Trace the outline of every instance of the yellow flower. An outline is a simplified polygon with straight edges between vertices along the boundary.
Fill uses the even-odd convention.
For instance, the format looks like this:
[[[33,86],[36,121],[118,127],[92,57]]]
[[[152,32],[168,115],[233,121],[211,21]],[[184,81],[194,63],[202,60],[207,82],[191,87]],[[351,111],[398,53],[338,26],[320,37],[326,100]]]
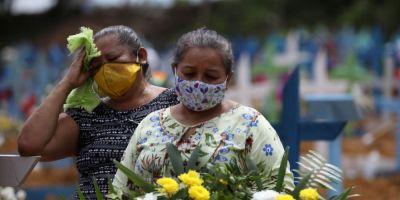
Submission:
[[[208,190],[202,186],[200,185],[195,185],[190,187],[188,192],[190,197],[195,200],[208,200],[210,198],[210,194]]]
[[[308,189],[304,189],[300,191],[300,199],[303,200],[318,200],[318,195],[319,197],[317,190],[312,188],[306,188]]]
[[[179,186],[177,182],[174,179],[170,178],[161,178],[156,181],[169,196],[173,195],[174,194],[179,190]]]
[[[190,172],[182,174],[177,177],[185,184],[189,186],[200,185],[204,182],[203,181],[200,177],[200,176],[196,171],[190,170],[188,171]]]
[[[277,196],[276,199],[277,200],[295,200],[291,195],[285,194],[281,194]]]

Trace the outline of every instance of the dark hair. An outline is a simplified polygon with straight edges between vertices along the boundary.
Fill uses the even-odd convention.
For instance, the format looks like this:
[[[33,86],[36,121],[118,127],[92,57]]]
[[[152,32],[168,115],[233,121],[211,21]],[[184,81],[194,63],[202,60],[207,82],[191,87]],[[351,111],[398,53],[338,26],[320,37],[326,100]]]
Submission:
[[[233,61],[233,57],[232,48],[230,43],[227,39],[220,35],[215,31],[205,28],[202,28],[186,33],[180,37],[177,43],[173,60],[174,63],[179,63],[182,59],[187,50],[194,47],[207,48],[217,49],[220,53],[222,58],[222,61],[226,69],[227,74],[228,73],[232,72]]]
[[[144,46],[143,45],[138,36],[134,30],[126,26],[122,25],[118,25],[114,26],[109,26],[98,31],[94,36],[94,40],[96,40],[105,36],[112,35],[116,35],[120,43],[121,44],[125,45],[129,48],[130,48],[132,53],[135,55],[138,53],[140,47]],[[149,67],[149,63],[145,63],[142,67],[143,67],[143,74],[146,75]]]

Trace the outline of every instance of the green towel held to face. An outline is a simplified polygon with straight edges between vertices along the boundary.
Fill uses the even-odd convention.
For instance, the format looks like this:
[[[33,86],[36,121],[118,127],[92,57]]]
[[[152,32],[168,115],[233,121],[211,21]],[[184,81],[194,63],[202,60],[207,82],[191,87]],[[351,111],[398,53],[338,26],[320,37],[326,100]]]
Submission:
[[[82,108],[90,113],[100,104],[101,100],[98,94],[94,91],[93,86],[94,80],[90,76],[83,85],[79,87],[72,90],[68,96],[64,105],[64,110],[71,108]],[[84,47],[86,53],[84,58],[83,65],[83,70],[88,70],[90,62],[92,59],[101,55],[101,52],[97,48],[94,43],[93,36],[93,31],[89,28],[85,27],[81,27],[80,30],[81,32],[77,34],[69,36],[67,39],[68,42],[67,47],[71,54],[77,51],[80,47]]]

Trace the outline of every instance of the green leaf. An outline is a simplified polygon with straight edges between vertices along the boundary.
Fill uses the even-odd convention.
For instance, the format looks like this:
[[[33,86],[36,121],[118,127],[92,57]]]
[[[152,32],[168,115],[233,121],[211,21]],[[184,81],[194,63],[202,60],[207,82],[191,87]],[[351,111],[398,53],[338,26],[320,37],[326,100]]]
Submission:
[[[315,182],[313,183],[316,183],[330,190],[335,191],[335,190],[328,182],[324,180],[314,178],[316,179],[312,180]],[[314,184],[311,185],[315,186]]]
[[[171,143],[167,143],[166,146],[170,161],[173,167],[174,171],[177,176],[184,173],[184,168],[182,159],[181,154],[177,148],[176,147],[176,146]]]
[[[104,199],[99,187],[95,177],[93,177],[93,182],[95,191],[96,197],[97,200],[102,200]]]
[[[286,174],[287,163],[288,161],[289,147],[286,147],[285,150],[284,154],[282,158],[278,174],[278,176],[275,189],[278,193],[281,192],[282,192],[283,188],[284,179]]]
[[[315,162],[313,162],[313,160],[308,159],[310,158],[304,157],[300,156],[302,157],[300,157],[303,162],[305,162],[306,165],[307,163],[307,165],[312,167],[312,169],[319,168],[321,165]]]
[[[188,194],[188,190],[185,188],[186,189],[182,189],[180,190],[171,197],[170,200],[175,200],[184,199],[188,199],[188,195],[186,194]]]
[[[326,166],[333,170],[337,173],[340,174],[341,177],[342,171],[342,170],[336,166],[331,164],[327,163]]]
[[[311,171],[308,175],[301,179],[300,183],[298,184],[292,192],[292,196],[296,199],[300,198],[299,197],[299,194],[301,190],[302,190],[306,187],[308,182],[309,182],[309,181],[311,177],[312,173]]]
[[[246,156],[246,164],[249,170],[255,173],[255,174],[259,174],[259,169],[255,163],[253,161],[250,156]],[[261,180],[259,179],[255,179],[256,184],[257,188],[259,191],[263,190],[263,186]]]
[[[303,168],[308,171],[312,171],[313,169],[313,168],[306,165],[300,162],[298,162],[299,166]]]
[[[200,155],[200,147],[202,146],[198,145],[193,151],[188,161],[188,163],[186,171],[191,170],[195,170],[196,168],[196,164],[198,161],[198,159]]]
[[[311,152],[306,155],[301,157],[301,162],[299,162],[299,166],[303,167],[304,172],[298,174],[302,175],[312,173],[310,179],[307,184],[307,186],[332,190],[335,189],[329,184],[343,181],[342,180],[342,170],[334,165],[328,163],[327,160],[317,153],[313,151],[309,151]]]
[[[78,196],[80,200],[85,200],[85,197],[80,189],[79,185],[77,185],[77,190]]]
[[[151,192],[155,191],[155,186],[146,182],[142,178],[126,167],[119,162],[115,160],[113,160],[114,164],[116,165],[118,169],[122,171],[128,178],[130,180],[137,186],[143,190],[143,191],[148,193]]]
[[[123,191],[121,190],[116,190],[112,184],[112,182],[111,178],[108,178],[108,190],[109,188],[108,194],[105,195],[105,198],[108,199],[119,200],[123,199]]]
[[[133,191],[128,191],[127,195],[128,199],[134,199],[139,196],[141,196],[141,194],[137,192]],[[124,199],[126,198],[121,198]]]
[[[326,159],[319,154],[314,151],[310,150],[309,151],[310,153],[308,154],[310,158],[319,164],[326,163]]]
[[[250,171],[255,171],[253,172],[257,173],[259,172],[259,168],[257,166],[253,161],[251,158],[251,156],[246,156],[246,164],[248,168]]]
[[[116,192],[114,186],[113,187],[112,182],[110,178],[109,178],[107,182],[108,182],[108,188],[110,193],[115,193]]]

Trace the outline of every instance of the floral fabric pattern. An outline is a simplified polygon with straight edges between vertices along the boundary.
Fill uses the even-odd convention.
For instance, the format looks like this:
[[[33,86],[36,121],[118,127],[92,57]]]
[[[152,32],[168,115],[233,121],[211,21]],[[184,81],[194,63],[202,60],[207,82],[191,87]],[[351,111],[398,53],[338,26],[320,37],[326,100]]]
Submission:
[[[265,151],[266,156],[272,156],[273,150],[273,148],[271,144],[266,144],[263,149],[264,153]]]
[[[225,87],[225,82],[220,84],[209,84],[199,81],[192,81],[184,80],[176,76],[175,81],[176,84],[175,89],[179,101],[183,103],[187,107],[192,110],[197,111],[201,111],[209,109],[220,103],[223,100],[226,88]]]
[[[200,167],[204,166],[208,163],[227,163],[234,160],[238,161],[240,165],[244,165],[246,156],[249,154],[255,163],[263,163],[265,169],[277,174],[284,149],[277,134],[270,124],[259,112],[252,108],[240,105],[208,121],[196,126],[186,126],[177,121],[171,114],[170,108],[165,109],[154,112],[147,116],[139,125],[134,134],[127,148],[121,161],[123,165],[129,168],[149,182],[154,182],[162,176],[174,176],[171,164],[166,151],[166,144],[171,143],[175,144],[180,152],[184,161],[187,162],[191,154],[196,147],[200,145],[200,151],[205,152],[200,155],[197,165]],[[114,179],[113,185],[122,189],[127,190],[127,177],[119,170]],[[286,187],[293,188],[293,176],[290,171],[288,166],[285,181]],[[181,139],[187,131],[195,131],[192,135],[184,139]]]

